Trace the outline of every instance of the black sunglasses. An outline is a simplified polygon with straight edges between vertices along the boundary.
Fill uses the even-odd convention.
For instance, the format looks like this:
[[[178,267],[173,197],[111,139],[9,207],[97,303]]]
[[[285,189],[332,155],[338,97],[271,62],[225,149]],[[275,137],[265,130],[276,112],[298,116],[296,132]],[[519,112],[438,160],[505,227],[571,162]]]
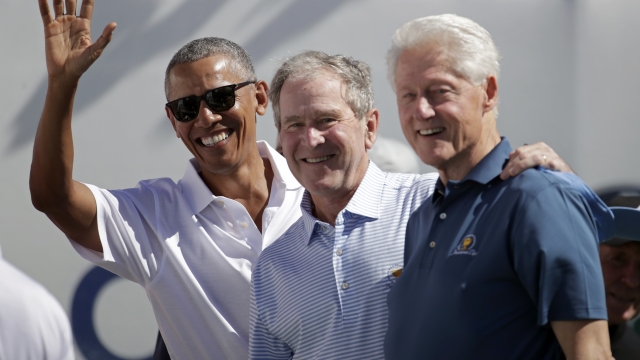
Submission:
[[[257,81],[247,81],[241,83],[228,85],[209,90],[201,96],[194,95],[178,99],[167,103],[166,105],[171,111],[177,121],[184,122],[188,122],[194,119],[198,116],[201,101],[204,100],[206,105],[213,111],[220,112],[230,109],[235,105],[235,91],[247,85],[255,83]]]

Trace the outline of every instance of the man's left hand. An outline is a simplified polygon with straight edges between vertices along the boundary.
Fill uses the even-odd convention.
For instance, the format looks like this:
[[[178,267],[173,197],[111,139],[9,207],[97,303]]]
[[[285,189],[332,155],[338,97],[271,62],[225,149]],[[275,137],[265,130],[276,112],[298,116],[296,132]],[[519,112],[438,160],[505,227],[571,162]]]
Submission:
[[[509,161],[500,175],[501,179],[507,179],[508,177],[517,175],[525,170],[539,165],[552,170],[567,172],[573,172],[572,170],[564,161],[553,149],[543,142],[539,142],[532,145],[524,145],[511,152]]]

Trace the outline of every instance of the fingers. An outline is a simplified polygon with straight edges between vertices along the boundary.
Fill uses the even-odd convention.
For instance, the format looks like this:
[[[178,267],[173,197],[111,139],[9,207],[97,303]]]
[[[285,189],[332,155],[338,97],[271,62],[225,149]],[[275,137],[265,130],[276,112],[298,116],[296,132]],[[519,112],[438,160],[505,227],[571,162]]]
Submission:
[[[76,0],[65,0],[65,4],[66,10],[65,15],[76,15]]]
[[[511,152],[509,161],[503,170],[500,175],[501,179],[506,179],[511,176],[514,176],[529,168],[542,164],[546,160],[534,150],[539,146],[538,144],[531,145],[524,145]]]
[[[571,168],[567,165],[563,159],[549,146],[543,142],[538,142],[540,143],[533,144],[528,151],[534,158],[537,163],[537,165],[541,165],[549,169],[557,171],[568,172],[572,172]]]
[[[115,22],[111,22],[104,29],[100,37],[90,46],[91,56],[94,61],[99,57],[104,49],[108,44],[111,41],[113,33],[117,25]]]
[[[563,159],[558,156],[553,149],[543,142],[539,142],[532,145],[526,145],[518,148],[510,154],[510,160],[503,170],[500,176],[503,179],[516,175],[527,169],[540,165],[552,170],[568,172],[572,172],[571,168],[565,163]]]
[[[94,4],[94,0],[83,0],[82,3],[79,17],[88,19],[90,20],[92,16]]]
[[[45,26],[52,22],[53,21],[53,17],[50,11],[49,5],[47,0],[38,0],[41,15],[43,22]]]
[[[56,17],[64,15],[64,4],[63,0],[53,0],[53,5],[54,13]]]

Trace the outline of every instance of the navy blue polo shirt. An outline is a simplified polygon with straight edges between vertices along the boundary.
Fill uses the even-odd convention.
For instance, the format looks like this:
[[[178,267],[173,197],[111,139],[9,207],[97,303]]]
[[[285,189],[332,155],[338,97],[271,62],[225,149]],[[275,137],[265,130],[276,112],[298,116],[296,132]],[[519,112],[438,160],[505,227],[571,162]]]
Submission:
[[[603,280],[598,255],[598,242],[596,226],[586,202],[578,192],[552,174],[531,169],[513,178],[501,180],[499,175],[512,149],[505,138],[461,181],[449,181],[445,187],[438,179],[437,190],[409,219],[406,235],[404,271],[388,295],[389,326],[385,340],[386,359],[554,359],[562,357],[562,352],[549,323],[558,320],[607,319]]]

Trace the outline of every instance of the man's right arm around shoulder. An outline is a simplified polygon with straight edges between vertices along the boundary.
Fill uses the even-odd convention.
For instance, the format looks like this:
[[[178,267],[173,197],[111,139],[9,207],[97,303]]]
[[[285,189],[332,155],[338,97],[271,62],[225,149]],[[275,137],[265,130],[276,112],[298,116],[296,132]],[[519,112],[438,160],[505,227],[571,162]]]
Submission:
[[[36,135],[29,183],[32,202],[35,208],[45,213],[67,236],[85,247],[102,253],[96,218],[96,202],[88,187],[72,178],[74,153],[71,124],[74,99],[80,77],[100,55],[110,40],[116,24],[112,22],[106,26],[101,36],[92,44],[90,28],[94,0],[84,0],[76,17],[76,1],[66,1],[66,10],[64,0],[53,0],[54,14],[51,13],[47,0],[38,0],[44,26],[46,58],[48,77],[48,87],[43,110]]]

